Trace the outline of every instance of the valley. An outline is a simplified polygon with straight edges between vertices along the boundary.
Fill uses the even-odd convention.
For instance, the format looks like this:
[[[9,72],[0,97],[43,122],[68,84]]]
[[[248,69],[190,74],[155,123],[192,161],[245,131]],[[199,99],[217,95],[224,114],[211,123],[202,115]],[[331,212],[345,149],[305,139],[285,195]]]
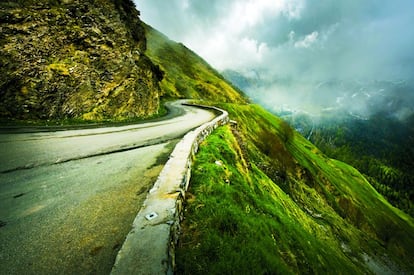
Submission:
[[[248,77],[236,72],[224,72],[236,85],[245,89],[251,98],[279,117],[283,119],[330,157],[340,160],[352,165],[366,175],[371,184],[394,205],[412,216],[413,212],[413,159],[414,153],[411,149],[413,145],[413,117],[414,111],[412,94],[413,84],[406,81],[343,81],[333,80],[316,83],[293,83],[276,80],[272,82],[262,81],[259,72],[250,73]],[[298,93],[305,96],[299,100],[288,96],[289,89],[299,89]]]

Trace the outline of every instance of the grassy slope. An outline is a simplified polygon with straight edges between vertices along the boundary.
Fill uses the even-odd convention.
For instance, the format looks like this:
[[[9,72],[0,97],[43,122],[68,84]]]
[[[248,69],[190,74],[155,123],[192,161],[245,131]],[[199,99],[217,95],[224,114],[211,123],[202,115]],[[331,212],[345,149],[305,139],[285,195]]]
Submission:
[[[380,113],[370,117],[368,120],[361,120],[352,118],[342,119],[337,119],[327,118],[316,126],[310,140],[329,156],[343,161],[350,164],[366,175],[371,184],[393,204],[407,213],[414,217],[414,115],[406,121],[397,120],[386,113]]]
[[[239,124],[236,129],[226,126],[219,129],[202,145],[194,167],[180,247],[177,254],[178,272],[190,274],[245,273],[249,271],[256,273],[336,273],[367,272],[370,265],[371,271],[389,269],[398,272],[400,268],[413,270],[414,242],[414,227],[413,220],[383,199],[357,170],[341,162],[327,158],[314,146],[279,119],[257,106],[247,105],[221,104]],[[364,258],[369,260],[369,264],[365,264]],[[217,159],[223,163],[216,165]]]
[[[204,143],[195,163],[180,246],[177,254],[178,272],[190,274],[231,273],[307,273],[359,273],[368,271],[368,264],[372,270],[387,271],[388,267],[398,272],[400,266],[406,269],[413,269],[414,226],[412,219],[390,205],[375,191],[358,171],[341,162],[327,158],[314,146],[279,119],[255,105],[224,104],[220,106],[228,110],[232,118],[239,122],[236,130],[227,126],[219,129]],[[146,54],[164,71],[164,78],[161,84],[164,99],[173,98],[191,98],[222,102],[245,103],[245,98],[203,60],[184,46],[169,40],[151,27],[146,26],[148,46]]]
[[[154,63],[158,64],[164,72],[164,78],[160,84],[164,98],[181,98],[204,99],[219,102],[245,102],[245,98],[240,90],[238,90],[227,81],[215,70],[201,58],[182,44],[170,40],[159,32],[147,25],[146,27],[147,49],[146,53]]]

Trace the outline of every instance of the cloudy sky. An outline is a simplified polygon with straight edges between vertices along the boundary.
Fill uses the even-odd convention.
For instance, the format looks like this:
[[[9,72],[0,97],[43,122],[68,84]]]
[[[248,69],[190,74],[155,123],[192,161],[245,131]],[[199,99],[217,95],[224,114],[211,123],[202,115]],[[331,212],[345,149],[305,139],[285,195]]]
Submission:
[[[332,107],[367,114],[386,108],[394,104],[393,110],[409,108],[409,114],[414,111],[414,0],[134,0],[143,20],[165,34],[171,39],[183,43],[205,59],[218,70],[232,69],[246,75],[261,75],[258,86],[244,89],[251,97],[269,108],[280,108],[285,105],[295,109],[320,111]],[[403,87],[399,84],[389,87],[383,87],[376,84],[369,87],[374,80],[398,81],[405,80],[408,84]],[[332,80],[336,82],[345,81],[350,83],[341,86],[323,85],[324,82]]]
[[[242,72],[257,70],[270,78],[289,79],[305,82],[315,82],[333,79],[362,79],[397,80],[414,78],[414,0],[409,0],[135,0],[137,7],[141,12],[141,19],[162,32],[172,39],[183,43],[200,55],[219,70],[230,69]]]

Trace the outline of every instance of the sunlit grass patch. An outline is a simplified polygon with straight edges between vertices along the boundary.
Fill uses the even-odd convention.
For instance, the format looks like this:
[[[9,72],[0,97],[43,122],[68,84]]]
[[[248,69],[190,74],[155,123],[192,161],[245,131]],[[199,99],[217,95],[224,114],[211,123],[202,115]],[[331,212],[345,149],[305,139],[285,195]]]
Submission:
[[[177,255],[178,273],[191,274],[228,274],[256,272],[261,273],[296,273],[300,271],[327,271],[334,263],[343,270],[357,270],[353,262],[347,262],[346,256],[328,239],[323,241],[317,238],[326,235],[322,227],[305,214],[289,197],[262,172],[254,166],[243,170],[236,167],[241,164],[242,156],[237,154],[237,142],[228,127],[222,127],[209,137],[201,147],[194,167],[190,190],[190,198],[187,202],[186,218],[183,224],[183,233]]]

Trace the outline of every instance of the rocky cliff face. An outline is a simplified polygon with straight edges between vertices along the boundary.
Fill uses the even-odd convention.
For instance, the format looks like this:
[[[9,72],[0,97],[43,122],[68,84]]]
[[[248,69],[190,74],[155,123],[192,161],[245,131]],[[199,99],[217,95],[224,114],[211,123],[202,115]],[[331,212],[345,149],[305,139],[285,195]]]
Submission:
[[[144,54],[146,48],[145,31],[139,18],[139,14],[131,0],[43,0],[39,1],[21,0],[0,3],[0,117],[7,119],[29,120],[34,119],[60,119],[71,118],[98,121],[108,119],[122,120],[137,117],[145,117],[157,113],[159,105],[159,81],[162,77],[161,71]]]

